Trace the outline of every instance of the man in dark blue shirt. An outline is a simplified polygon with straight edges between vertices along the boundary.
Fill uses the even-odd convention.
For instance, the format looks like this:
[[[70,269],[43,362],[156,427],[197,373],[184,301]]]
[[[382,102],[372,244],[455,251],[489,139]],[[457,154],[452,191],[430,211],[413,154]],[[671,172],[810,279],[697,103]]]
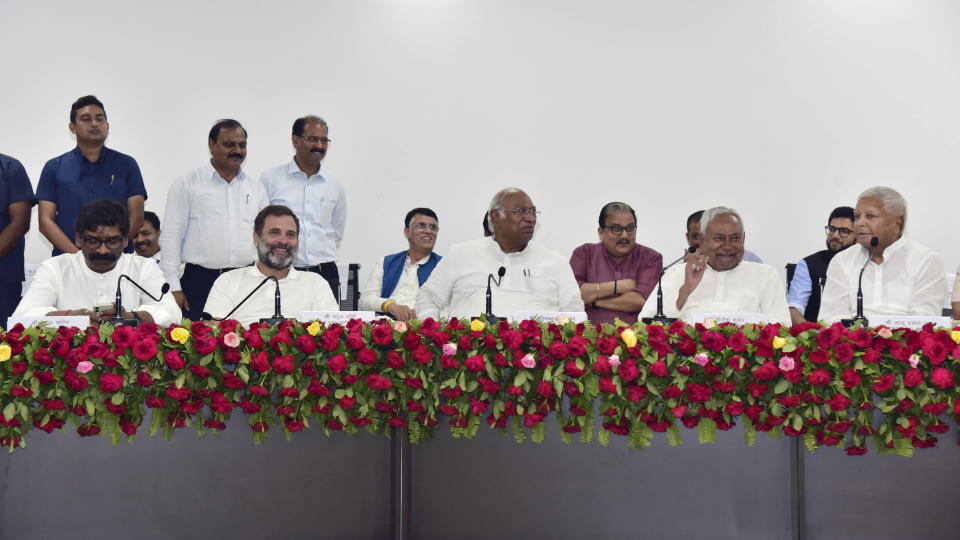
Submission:
[[[30,225],[31,209],[34,203],[34,195],[31,183],[22,164],[14,158],[0,154],[0,327],[6,329],[8,316],[12,314],[20,300],[24,275],[24,239]]]
[[[36,193],[39,202],[38,217],[40,231],[53,245],[53,255],[77,252],[74,225],[79,209],[87,203],[99,199],[111,199],[126,206],[130,217],[130,240],[142,226],[144,204],[146,193],[139,166],[132,157],[105,147],[109,126],[103,105],[96,97],[90,95],[79,98],[71,107],[69,130],[76,135],[77,145],[73,150],[48,161],[42,170]]]

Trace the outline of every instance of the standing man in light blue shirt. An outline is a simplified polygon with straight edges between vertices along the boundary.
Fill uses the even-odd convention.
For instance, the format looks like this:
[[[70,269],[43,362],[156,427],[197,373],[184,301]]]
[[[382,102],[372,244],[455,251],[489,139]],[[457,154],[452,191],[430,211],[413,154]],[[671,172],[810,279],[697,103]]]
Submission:
[[[267,191],[270,204],[286,206],[294,211],[301,223],[298,241],[299,248],[294,264],[297,271],[314,271],[325,278],[339,302],[340,281],[336,263],[337,251],[342,242],[346,219],[346,198],[344,186],[339,180],[320,167],[331,141],[328,137],[328,127],[326,122],[318,116],[309,115],[295,120],[292,130],[292,143],[296,154],[289,163],[263,171],[260,179]]]

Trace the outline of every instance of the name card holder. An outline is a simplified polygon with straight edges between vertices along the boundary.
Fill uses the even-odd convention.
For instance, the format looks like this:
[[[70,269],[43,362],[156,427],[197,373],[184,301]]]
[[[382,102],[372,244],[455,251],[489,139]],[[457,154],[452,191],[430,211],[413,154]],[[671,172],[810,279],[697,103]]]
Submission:
[[[886,326],[891,329],[904,328],[919,330],[927,323],[933,323],[935,327],[939,327],[952,328],[952,321],[950,317],[934,316],[917,316],[895,315],[877,314],[868,317],[869,325],[873,327],[880,326]]]
[[[299,320],[304,321],[310,321],[317,320],[326,324],[338,323],[344,325],[351,320],[355,319],[359,319],[365,322],[369,322],[383,318],[372,311],[303,311]]]
[[[25,327],[38,326],[42,323],[45,323],[47,327],[55,329],[61,326],[68,327],[76,327],[79,329],[84,329],[91,325],[89,316],[83,315],[77,315],[69,316],[64,315],[60,316],[14,317],[8,319],[8,327],[13,328],[18,322]]]
[[[543,322],[552,322],[562,324],[559,320],[562,316],[566,319],[563,322],[571,321],[575,323],[578,323],[587,321],[587,316],[585,312],[538,311],[517,311],[510,314],[508,318],[509,322],[519,322],[532,319],[537,319]]]
[[[692,313],[682,318],[687,324],[704,323],[707,319],[711,319],[717,323],[732,323],[741,326],[745,324],[764,324],[768,322],[769,318],[766,313],[734,312],[721,312],[717,313]]]

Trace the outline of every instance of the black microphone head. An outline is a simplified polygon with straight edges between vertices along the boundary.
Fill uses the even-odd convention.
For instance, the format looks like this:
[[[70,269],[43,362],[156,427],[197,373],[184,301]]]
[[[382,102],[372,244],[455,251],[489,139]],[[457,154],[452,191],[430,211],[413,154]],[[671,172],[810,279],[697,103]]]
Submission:
[[[170,287],[169,283],[164,283],[161,289],[161,293],[164,294],[165,294],[170,291]]]
[[[498,277],[502,277],[501,278],[505,275],[506,270],[505,267],[501,266],[498,270]]]
[[[692,254],[696,252],[699,247],[700,246],[691,246],[687,249],[687,253]]]
[[[207,312],[202,312],[201,317],[202,320],[207,321],[212,320],[213,318],[211,314]]]
[[[870,245],[871,247],[875,247],[878,245],[879,241],[878,237],[874,236],[875,237],[872,237],[870,241]]]

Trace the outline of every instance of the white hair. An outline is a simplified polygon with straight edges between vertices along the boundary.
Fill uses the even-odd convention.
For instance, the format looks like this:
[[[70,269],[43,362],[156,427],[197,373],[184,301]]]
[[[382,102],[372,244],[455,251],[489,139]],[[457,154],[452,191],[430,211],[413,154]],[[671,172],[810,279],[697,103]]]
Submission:
[[[729,215],[738,223],[742,226],[743,222],[738,212],[730,207],[717,206],[709,209],[704,212],[701,218],[701,233],[705,235],[709,223],[718,216],[725,215]]]
[[[489,210],[490,214],[494,211],[502,211],[502,200],[508,195],[515,193],[523,193],[523,190],[513,187],[508,187],[502,189],[495,194],[491,200]],[[490,232],[494,234],[496,233],[494,224],[492,219],[488,219],[488,225]]]
[[[891,188],[883,186],[875,186],[866,190],[859,195],[857,202],[865,198],[875,198],[881,201],[884,210],[898,216],[902,216],[905,224],[907,209],[907,203],[901,194],[895,190]]]

